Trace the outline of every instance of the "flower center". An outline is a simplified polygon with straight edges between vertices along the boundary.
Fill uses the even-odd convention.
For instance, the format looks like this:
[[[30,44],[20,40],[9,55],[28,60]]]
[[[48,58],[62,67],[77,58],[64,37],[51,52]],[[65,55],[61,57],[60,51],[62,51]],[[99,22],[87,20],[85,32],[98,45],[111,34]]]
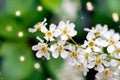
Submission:
[[[47,46],[42,45],[40,48],[40,51],[43,53],[47,53],[48,51],[48,50]]]
[[[46,34],[46,36],[51,37],[53,37],[53,32],[51,31],[47,31]]]
[[[41,26],[38,25],[37,27],[37,31],[40,31],[41,30]]]
[[[64,50],[64,46],[62,45],[58,45],[57,47],[57,51],[60,52],[62,52]]]
[[[84,56],[85,59],[88,60],[88,53],[85,53]]]
[[[94,36],[99,36],[100,34],[99,30],[98,32],[97,30],[94,34],[96,35]]]
[[[96,64],[97,65],[103,64],[102,63],[102,59],[98,58],[97,58],[95,62]]]
[[[88,44],[89,47],[94,47],[95,45],[94,41],[89,41]]]
[[[62,34],[67,35],[68,33],[68,28],[67,30],[66,28],[62,30]]]
[[[120,53],[120,48],[116,48],[115,52],[118,53]]]
[[[111,72],[107,69],[103,71],[103,74],[106,76],[108,76],[110,73]]]
[[[77,69],[82,70],[84,67],[83,63],[79,63],[81,64],[77,65]]]
[[[116,42],[112,39],[111,39],[107,41],[111,44],[109,45],[114,45],[115,43]]]
[[[76,51],[72,51],[70,55],[71,57],[76,58],[78,57],[78,52]]]

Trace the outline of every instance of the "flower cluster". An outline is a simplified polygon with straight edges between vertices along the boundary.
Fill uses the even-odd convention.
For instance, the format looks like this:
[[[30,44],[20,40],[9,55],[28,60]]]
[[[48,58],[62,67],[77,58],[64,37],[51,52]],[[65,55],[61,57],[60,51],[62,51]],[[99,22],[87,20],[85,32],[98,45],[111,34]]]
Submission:
[[[30,27],[29,32],[33,33],[39,31],[43,33],[44,35],[43,39],[42,39],[39,37],[36,38],[40,41],[39,42],[38,44],[33,46],[32,49],[32,50],[37,51],[35,55],[39,58],[43,57],[47,59],[48,60],[50,59],[50,55],[55,58],[58,58],[59,56],[64,59],[69,58],[69,64],[73,66],[84,74],[85,77],[89,71],[89,69],[93,69],[98,72],[97,73],[95,76],[97,80],[118,80],[118,77],[120,73],[120,37],[119,33],[115,33],[115,32],[113,29],[109,30],[107,26],[107,25],[102,26],[99,24],[92,28],[92,29],[87,28],[83,29],[88,32],[86,39],[84,42],[84,44],[80,45],[75,42],[72,37],[76,36],[77,35],[77,31],[75,29],[75,25],[69,21],[63,22],[65,21],[60,21],[58,25],[52,24],[51,23],[48,30],[46,26],[47,25],[46,20],[45,18],[43,22],[40,22],[33,27],[35,28],[31,28]],[[72,42],[69,41],[71,40]]]

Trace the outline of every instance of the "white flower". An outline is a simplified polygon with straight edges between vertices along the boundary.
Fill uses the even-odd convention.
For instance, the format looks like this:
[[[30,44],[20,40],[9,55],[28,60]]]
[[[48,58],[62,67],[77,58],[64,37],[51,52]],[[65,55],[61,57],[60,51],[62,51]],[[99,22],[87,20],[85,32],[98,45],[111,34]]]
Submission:
[[[109,46],[107,48],[108,53],[112,53],[117,49],[115,49],[117,45],[117,48],[119,44],[120,45],[119,39],[120,41],[120,35],[119,34],[114,32],[114,30],[110,30],[109,32],[108,30],[108,34],[107,32],[108,36],[106,38],[109,44]],[[119,51],[120,50],[117,50],[117,54]],[[119,47],[120,49],[120,46]]]
[[[120,61],[118,61],[113,59],[110,61],[111,67],[113,67],[118,68],[120,71]]]
[[[37,31],[41,31],[42,32],[46,31],[46,25],[48,24],[44,22],[46,22],[46,18],[44,18],[43,22],[40,22],[33,27],[34,28],[29,28],[28,31],[32,33],[35,33]]]
[[[55,40],[54,37],[57,37],[61,34],[58,32],[61,32],[56,29],[56,25],[55,24],[51,24],[48,31],[47,28],[45,32],[44,30],[45,36],[44,38],[48,41],[51,40],[49,41],[54,41]]]
[[[90,49],[93,50],[95,52],[101,52],[102,51],[101,47],[97,46],[98,44],[95,40],[95,35],[91,32],[89,32],[86,37],[87,38],[87,42],[85,39],[83,46],[86,47],[92,48]]]
[[[116,57],[116,58],[120,58],[120,42],[116,43],[116,46],[112,49],[111,50],[115,50],[110,52],[113,52],[113,53],[111,53],[112,56]],[[110,50],[109,50],[110,51]]]
[[[52,51],[52,55],[54,58],[58,58],[60,54],[60,56],[64,59],[67,58],[67,57],[69,53],[70,52],[66,51],[64,46],[65,42],[63,41],[58,41],[58,43],[53,45],[51,45],[50,50]]]
[[[89,62],[94,60],[95,58],[96,57],[92,55],[94,54],[92,53],[90,48],[86,48],[83,53],[80,54],[80,60],[84,62],[89,63]]]
[[[104,54],[94,57],[94,60],[89,62],[88,67],[91,68],[93,68],[96,64],[95,70],[99,71],[100,73],[104,68],[105,65],[106,67],[110,66],[110,64],[106,59],[106,54]],[[103,67],[103,65],[104,65],[104,66]]]
[[[77,12],[79,8],[79,1],[77,0],[71,0],[73,1],[69,0],[62,0],[62,2],[61,6],[63,11],[62,14],[69,18],[75,18],[77,16]],[[64,13],[65,13],[65,14],[64,15]]]
[[[108,41],[102,38],[97,38],[95,41],[95,42],[97,45],[98,46],[102,47],[106,47],[110,44],[107,42]]]
[[[114,30],[110,29],[112,30],[110,30],[105,33],[106,37],[105,35],[106,40],[109,42],[109,45],[115,45],[117,41],[118,42],[120,40],[120,36],[119,33],[115,33]],[[107,35],[106,36],[106,34],[107,34]]]
[[[42,42],[39,42],[36,46],[35,44],[32,48],[32,50],[37,51],[36,56],[37,58],[41,58],[43,55],[48,61],[50,58],[49,49],[48,44],[44,43],[43,42],[42,39],[38,39],[42,41]]]
[[[87,71],[88,73],[89,71],[87,67],[87,63],[86,62],[82,62],[82,61],[78,63],[77,62],[77,66],[76,64],[78,70],[82,72],[85,77],[87,75]]]
[[[70,51],[69,58],[70,58],[70,62],[69,60],[70,65],[74,66],[81,57],[80,56],[80,55],[83,51],[81,49],[71,45],[68,45],[64,47]]]
[[[68,40],[70,36],[71,37],[74,37],[77,33],[78,32],[74,30],[75,26],[73,23],[69,23],[69,21],[66,22],[66,23],[63,21],[61,21],[58,25],[58,29],[60,29],[61,33],[60,37],[62,41],[63,40]]]
[[[108,26],[106,25],[102,26],[99,24],[97,24],[95,28],[93,27],[92,29],[86,28],[83,30],[94,33],[94,36],[98,37],[96,36],[102,36],[106,34],[104,33],[108,30]]]
[[[97,73],[95,77],[98,79],[96,80],[119,80],[117,79],[116,78],[114,74],[114,72],[107,68],[105,69],[104,69],[100,72]]]

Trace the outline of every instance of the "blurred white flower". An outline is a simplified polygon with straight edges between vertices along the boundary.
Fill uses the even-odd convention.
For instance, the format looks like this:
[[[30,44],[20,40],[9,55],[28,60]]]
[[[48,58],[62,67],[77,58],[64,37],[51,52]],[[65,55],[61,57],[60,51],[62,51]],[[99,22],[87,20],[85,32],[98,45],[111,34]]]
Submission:
[[[90,71],[89,70],[87,66],[87,62],[81,61],[79,62],[78,62],[76,66],[79,71],[83,73],[84,77],[85,76],[88,74],[86,73]]]
[[[77,35],[77,31],[75,29],[74,30],[75,26],[73,23],[69,23],[69,21],[68,21],[65,23],[64,21],[60,21],[62,22],[59,22],[58,27],[59,30],[60,28],[61,34],[60,36],[61,40],[68,40],[70,36],[71,37],[75,37],[73,36]],[[59,34],[59,33],[58,32],[58,34]]]
[[[70,51],[69,54],[70,62],[69,60],[70,65],[74,66],[81,57],[80,58],[80,53],[82,53],[82,50],[81,49],[71,45],[68,45],[64,47]]]
[[[58,43],[56,44],[54,44],[50,46],[50,50],[52,51],[52,55],[54,58],[58,58],[60,54],[60,56],[64,59],[67,58],[67,57],[69,53],[70,52],[66,51],[64,45],[65,45],[65,41],[58,41]]]
[[[35,33],[37,31],[41,31],[42,32],[46,31],[46,27],[47,23],[46,22],[46,18],[43,18],[45,19],[41,22],[40,22],[33,27],[34,28],[29,28],[28,31],[32,33]]]
[[[68,18],[75,18],[77,14],[78,9],[80,8],[78,3],[80,3],[79,0],[62,0],[62,4],[61,7],[63,11]]]
[[[109,30],[107,33],[108,36],[106,36],[107,42],[108,40],[109,46],[107,48],[108,53],[113,53],[116,49],[118,54],[119,52],[119,48],[117,51],[116,46],[119,47],[120,47],[119,45],[120,43],[119,39],[120,41],[120,34],[114,32],[114,30]]]
[[[96,25],[96,26],[91,29],[87,28],[83,29],[86,31],[94,33],[93,35],[96,36],[96,37],[105,35],[105,33],[108,29],[108,26],[106,25],[103,26],[99,24]]]
[[[111,72],[113,71],[108,68],[105,68],[107,69],[103,69],[100,73],[99,71],[96,75],[97,80],[119,80],[117,79],[116,78],[114,72]]]
[[[74,68],[76,67],[71,66],[70,67],[68,63],[69,59],[66,59],[62,67],[59,71],[57,71],[58,80],[84,80],[84,76],[76,69]]]
[[[91,68],[95,67],[95,71],[96,70],[100,72],[104,69],[104,65],[106,67],[110,66],[110,64],[106,59],[107,55],[106,57],[106,54],[104,54],[94,57],[94,60],[89,62],[88,67]],[[95,66],[96,64],[96,68]]]
[[[43,43],[42,39],[40,39],[41,43],[40,41],[36,46],[35,44],[32,48],[32,50],[37,51],[36,53],[36,57],[39,58],[41,58],[43,55],[48,61],[50,58],[49,49],[48,44],[44,43]]]
[[[45,37],[44,37],[47,41],[51,40],[49,41],[54,41],[55,40],[54,37],[57,37],[61,34],[57,31],[59,30],[56,30],[56,25],[55,24],[51,24],[48,31],[47,28],[45,29],[43,33],[45,33]]]
[[[101,52],[102,50],[100,46],[97,46],[98,44],[95,39],[95,37],[94,33],[90,32],[89,32],[86,37],[87,38],[87,42],[85,39],[83,46],[85,47],[89,47],[91,50],[92,51],[97,52]]]

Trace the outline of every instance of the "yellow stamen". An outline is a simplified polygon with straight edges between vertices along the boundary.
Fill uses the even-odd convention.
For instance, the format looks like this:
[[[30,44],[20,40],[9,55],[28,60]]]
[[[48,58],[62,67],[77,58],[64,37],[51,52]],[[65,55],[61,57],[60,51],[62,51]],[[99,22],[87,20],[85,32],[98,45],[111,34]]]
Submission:
[[[72,58],[77,58],[78,56],[78,52],[76,51],[72,51],[70,55]]]
[[[57,47],[57,51],[60,52],[62,52],[64,50],[64,46],[62,45],[58,45]]]

